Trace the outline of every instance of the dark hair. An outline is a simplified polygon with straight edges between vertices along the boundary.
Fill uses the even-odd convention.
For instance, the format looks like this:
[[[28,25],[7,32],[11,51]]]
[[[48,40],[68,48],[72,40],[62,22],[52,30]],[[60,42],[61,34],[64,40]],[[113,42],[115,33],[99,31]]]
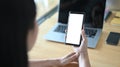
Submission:
[[[1,61],[0,65],[4,65],[4,67],[8,66],[11,67],[27,67],[28,65],[27,48],[27,38],[28,30],[30,30],[34,28],[34,23],[36,12],[36,10],[34,0],[1,0],[0,3],[0,40],[1,38],[0,45],[0,61]]]

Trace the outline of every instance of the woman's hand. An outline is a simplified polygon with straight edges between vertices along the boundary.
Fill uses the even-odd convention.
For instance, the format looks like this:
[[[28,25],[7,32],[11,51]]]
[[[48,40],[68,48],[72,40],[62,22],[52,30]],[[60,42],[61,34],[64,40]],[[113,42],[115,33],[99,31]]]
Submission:
[[[78,57],[79,67],[91,67],[88,54],[87,49],[87,39],[85,35],[84,30],[82,30],[82,39],[83,39],[81,44],[79,48],[76,48],[76,54],[77,52],[79,56]]]
[[[75,51],[76,52],[73,52],[64,57],[60,59],[60,65],[63,66],[68,64],[72,62],[78,62],[78,59],[81,53],[87,53],[87,40],[84,30],[82,30],[82,41],[80,47],[74,47]]]
[[[86,53],[87,51],[87,40],[84,30],[82,30],[82,41],[80,47],[73,47],[76,53],[78,53],[79,56],[80,54],[81,53]]]
[[[60,61],[60,65],[63,66],[68,64],[72,62],[75,62],[77,60],[78,56],[79,55],[75,52],[73,52],[71,53],[66,56],[61,58]]]
[[[79,46],[78,52],[81,53],[87,52],[87,40],[84,30],[82,30],[82,41],[80,47]]]

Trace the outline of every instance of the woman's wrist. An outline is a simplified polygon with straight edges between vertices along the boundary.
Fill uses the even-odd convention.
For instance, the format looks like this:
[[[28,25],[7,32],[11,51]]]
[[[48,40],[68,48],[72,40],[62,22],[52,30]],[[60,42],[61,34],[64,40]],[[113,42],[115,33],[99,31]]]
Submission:
[[[86,50],[85,52],[81,52],[78,58],[79,61],[80,57],[88,57],[88,52]]]
[[[81,53],[79,57],[78,56],[79,66],[82,67],[80,66],[86,67],[90,67],[90,63],[88,55],[88,52],[85,52]]]

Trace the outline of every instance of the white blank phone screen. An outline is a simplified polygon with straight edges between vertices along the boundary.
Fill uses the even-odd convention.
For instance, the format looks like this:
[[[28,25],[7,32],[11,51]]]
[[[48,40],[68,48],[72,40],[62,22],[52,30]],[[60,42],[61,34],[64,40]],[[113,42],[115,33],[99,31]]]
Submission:
[[[68,27],[66,39],[66,43],[72,44],[79,45],[80,41],[81,33],[82,26],[84,15],[85,14],[69,14],[68,25]]]

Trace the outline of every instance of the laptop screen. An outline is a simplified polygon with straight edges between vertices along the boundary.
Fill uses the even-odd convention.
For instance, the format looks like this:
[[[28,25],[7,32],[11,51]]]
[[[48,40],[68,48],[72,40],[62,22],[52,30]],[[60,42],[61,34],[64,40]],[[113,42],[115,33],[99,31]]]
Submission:
[[[59,7],[59,13],[58,22],[66,24],[68,23],[68,19],[69,11],[84,12],[85,14],[85,20],[84,24],[86,27],[97,28],[102,28],[103,26],[104,12],[105,8],[106,0],[60,0]]]

